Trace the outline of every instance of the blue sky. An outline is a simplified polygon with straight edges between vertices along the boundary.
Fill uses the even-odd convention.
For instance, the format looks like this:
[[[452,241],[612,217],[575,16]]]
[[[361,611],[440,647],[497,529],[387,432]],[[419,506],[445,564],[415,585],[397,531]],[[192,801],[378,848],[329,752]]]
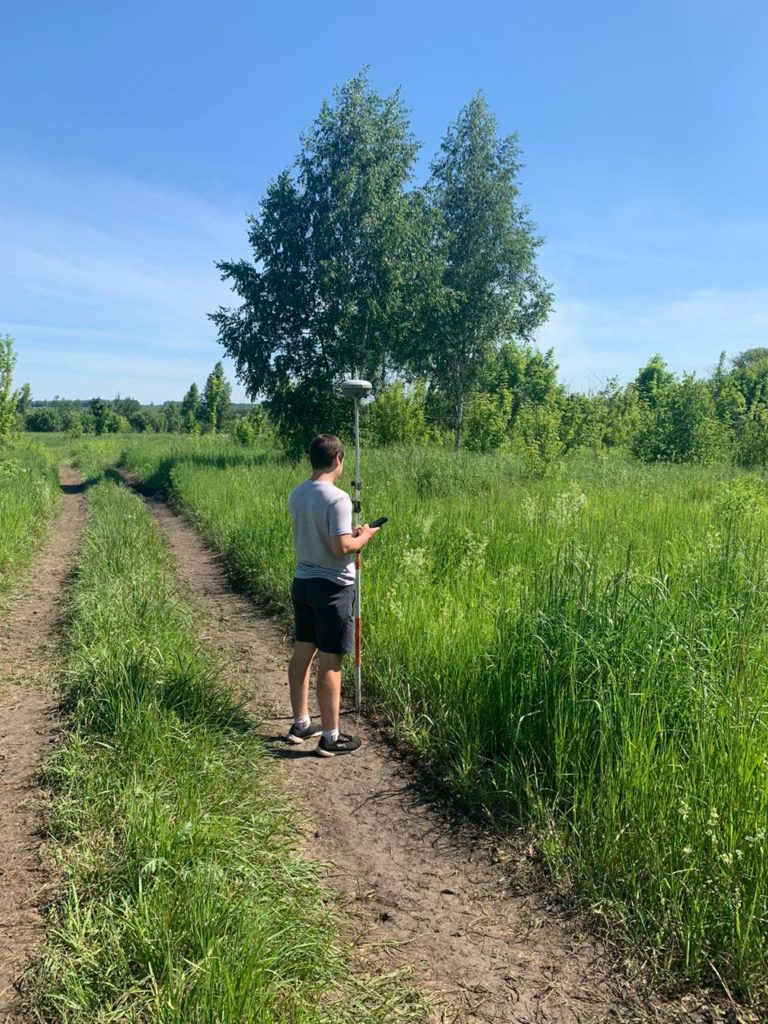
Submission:
[[[0,331],[17,339],[17,382],[30,381],[34,397],[130,394],[146,402],[180,397],[194,379],[201,383],[221,353],[206,313],[235,300],[215,271],[214,260],[247,254],[244,216],[256,209],[268,181],[294,159],[298,141],[333,88],[368,64],[373,85],[384,94],[399,88],[423,148],[417,173],[423,176],[447,126],[478,88],[483,90],[504,131],[518,131],[523,152],[522,195],[545,238],[540,268],[554,284],[557,310],[538,338],[541,347],[554,347],[562,379],[574,389],[596,388],[612,374],[629,380],[650,355],[660,351],[673,369],[708,373],[720,354],[768,343],[768,5],[757,0],[563,0],[357,3],[147,2],[6,2],[0,6],[4,87],[0,92]]]

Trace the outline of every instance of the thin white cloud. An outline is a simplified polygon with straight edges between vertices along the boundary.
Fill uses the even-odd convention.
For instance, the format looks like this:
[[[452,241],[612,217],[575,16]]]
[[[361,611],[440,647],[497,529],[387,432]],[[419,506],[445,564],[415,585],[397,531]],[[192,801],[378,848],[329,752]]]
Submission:
[[[95,347],[109,345],[142,346],[146,344],[145,334],[123,331],[73,327],[62,327],[25,323],[5,322],[4,331],[11,334],[14,338],[34,333],[39,342],[44,342],[46,346],[56,347],[69,344],[89,344]],[[153,339],[152,344],[153,349],[209,353],[211,349],[211,341],[196,342],[161,336]]]
[[[221,305],[233,304],[232,292],[221,282],[213,261],[247,254],[246,210],[233,200],[219,204],[177,191],[161,189],[108,174],[70,170],[53,173],[37,166],[4,164],[0,169],[0,333],[11,333],[18,343],[17,380],[28,380],[37,398],[63,393],[83,397],[83,388],[105,394],[137,388],[137,397],[148,402],[180,397],[194,378],[201,384],[222,352],[207,314]],[[235,386],[235,397],[243,398],[243,389]],[[157,358],[162,353],[177,353],[171,358]]]
[[[192,358],[154,358],[150,363],[142,356],[137,357],[121,353],[95,352],[78,349],[68,349],[59,353],[43,352],[33,352],[28,356],[27,363],[32,366],[41,365],[57,370],[65,370],[76,373],[80,379],[92,379],[106,373],[112,376],[116,383],[123,376],[149,381],[160,379],[167,381],[172,385],[180,374],[185,380],[199,368],[199,361]]]
[[[539,333],[538,342],[541,348],[553,347],[563,380],[575,391],[597,388],[609,377],[616,376],[625,381],[631,379],[652,354],[660,353],[672,370],[678,373],[686,371],[705,375],[711,371],[723,350],[730,357],[745,349],[768,344],[768,289],[706,289],[663,302],[641,299],[619,302],[585,302],[574,300],[561,300],[551,320]]]

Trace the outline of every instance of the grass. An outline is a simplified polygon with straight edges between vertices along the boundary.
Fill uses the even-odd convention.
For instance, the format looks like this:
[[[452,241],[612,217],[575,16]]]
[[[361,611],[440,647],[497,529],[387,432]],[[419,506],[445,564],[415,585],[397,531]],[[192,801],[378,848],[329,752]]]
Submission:
[[[54,798],[50,823],[51,849],[67,879],[66,891],[51,913],[47,941],[32,990],[35,1019],[61,1024],[123,1022],[234,1024],[373,1024],[424,1019],[405,988],[367,978],[364,984],[351,979],[332,913],[311,865],[297,856],[293,813],[266,782],[262,751],[239,707],[217,681],[208,658],[195,639],[194,622],[166,550],[142,504],[124,488],[106,479],[89,487],[89,518],[72,602],[66,694],[72,733],[46,766],[46,779]]]
[[[21,443],[12,447],[0,448],[0,610],[37,550],[39,543],[58,508],[59,496],[56,463],[43,448],[33,444]]]
[[[369,704],[388,716],[403,744],[410,747],[468,813],[530,825],[560,887],[593,908],[650,958],[659,979],[673,985],[716,982],[758,1008],[768,1005],[768,584],[768,491],[763,477],[725,468],[640,465],[620,457],[578,456],[545,481],[531,480],[514,457],[390,450],[365,454],[364,475],[367,518],[388,513],[390,522],[364,555],[365,691]],[[229,561],[252,591],[286,607],[293,562],[286,497],[306,471],[260,453],[244,454],[228,443],[157,439],[129,447],[124,458],[141,476],[161,486]]]

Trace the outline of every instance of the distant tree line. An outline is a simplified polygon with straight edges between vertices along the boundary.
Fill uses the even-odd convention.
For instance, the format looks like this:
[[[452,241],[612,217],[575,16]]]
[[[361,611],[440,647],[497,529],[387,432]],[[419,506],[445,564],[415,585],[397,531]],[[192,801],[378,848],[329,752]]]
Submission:
[[[552,350],[543,353],[529,343],[507,342],[487,351],[475,371],[474,383],[465,396],[463,444],[478,453],[505,450],[521,453],[534,473],[542,473],[574,449],[624,449],[645,462],[711,463],[727,461],[749,467],[768,465],[768,348],[750,348],[728,361],[724,353],[709,377],[672,373],[660,355],[652,356],[628,384],[612,379],[595,393],[568,392],[558,380],[558,369]],[[8,441],[15,430],[101,434],[126,432],[229,433],[242,444],[280,442],[274,424],[263,405],[234,405],[221,362],[210,373],[202,392],[192,383],[182,401],[146,406],[131,397],[82,401],[61,399],[35,404],[27,383],[14,392],[12,378],[15,356],[11,337],[0,335],[0,444]],[[453,445],[456,411],[450,395],[424,378],[388,381],[377,390],[375,400],[363,407],[362,426],[366,442],[373,445]]]
[[[182,402],[168,401],[160,405],[143,405],[136,398],[116,396],[112,401],[96,397],[87,401],[76,401],[58,398],[45,402],[33,402],[29,384],[23,385],[13,396],[13,412],[19,428],[33,432],[47,432],[64,431],[76,435],[84,433],[100,434],[129,432],[216,433],[229,430],[241,418],[251,413],[251,405],[233,405],[231,401],[231,386],[225,375],[222,363],[217,361],[201,393],[196,382],[191,385]]]

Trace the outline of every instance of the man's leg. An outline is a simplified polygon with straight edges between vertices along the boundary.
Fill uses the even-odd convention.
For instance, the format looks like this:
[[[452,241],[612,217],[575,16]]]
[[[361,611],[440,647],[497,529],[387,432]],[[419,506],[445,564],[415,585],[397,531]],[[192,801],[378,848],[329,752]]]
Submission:
[[[318,647],[318,702],[320,707],[323,733],[315,753],[322,757],[332,757],[338,754],[350,753],[360,748],[361,740],[340,733],[339,724],[342,656],[340,652],[352,650],[354,641],[353,612],[353,588],[318,581],[315,610],[317,627],[315,639]]]
[[[341,690],[341,669],[342,659],[340,655],[318,651],[318,671],[317,694],[321,717],[323,732],[328,733],[339,729],[340,694]]]
[[[308,701],[309,679],[312,660],[316,649],[314,643],[296,641],[288,669],[290,696],[294,720],[305,719],[309,717]]]

